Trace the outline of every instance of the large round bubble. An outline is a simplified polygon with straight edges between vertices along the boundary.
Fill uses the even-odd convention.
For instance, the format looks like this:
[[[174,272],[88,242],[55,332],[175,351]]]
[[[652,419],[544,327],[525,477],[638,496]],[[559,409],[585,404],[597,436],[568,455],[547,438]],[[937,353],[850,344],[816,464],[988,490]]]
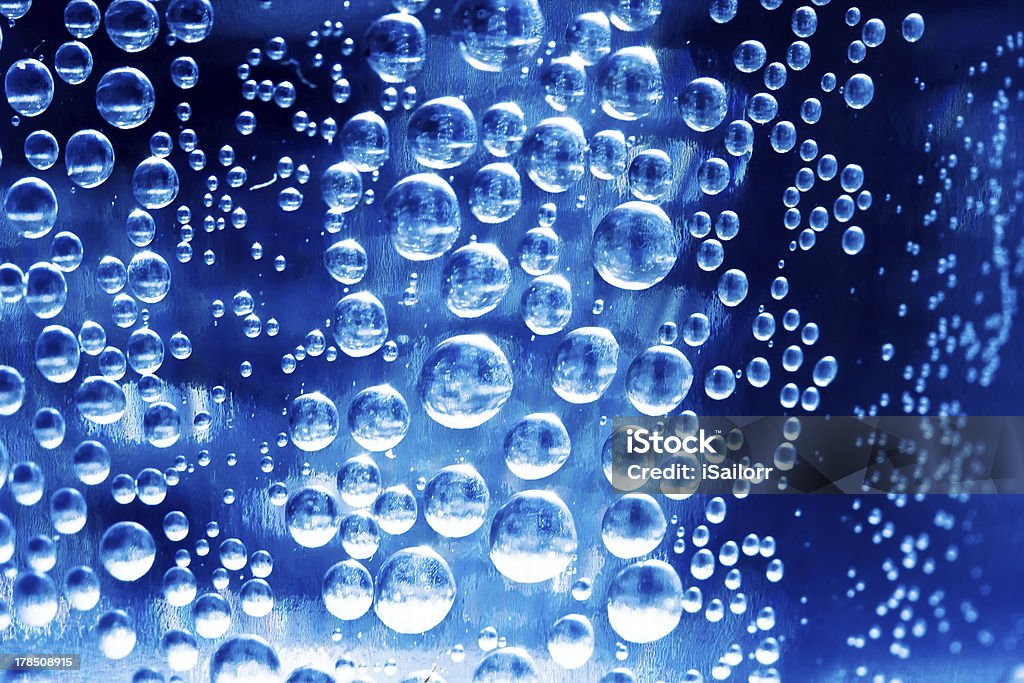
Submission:
[[[524,63],[537,51],[544,37],[545,21],[538,0],[460,0],[451,14],[452,34],[462,50],[462,55],[469,64],[478,70],[495,72]]]
[[[438,423],[453,429],[469,429],[479,426],[496,415],[512,393],[513,385],[512,369],[503,351],[485,334],[454,336],[438,344],[424,362],[418,382],[418,391],[427,414]]]
[[[414,261],[423,261],[437,258],[449,250],[458,238],[461,227],[461,217],[458,199],[454,191],[447,181],[434,174],[415,174],[402,179],[388,192],[383,201],[384,222],[394,248],[401,256]]]
[[[535,490],[517,493],[504,504],[494,517],[490,532],[490,558],[499,572],[511,580],[521,583],[537,583],[551,579],[563,572],[569,565],[577,549],[577,536],[573,517],[563,501],[552,492]]]
[[[455,581],[448,563],[432,549],[424,546],[418,546],[401,550],[391,555],[381,566],[377,575],[374,606],[375,613],[384,625],[398,633],[409,634],[423,633],[432,629],[442,622],[453,606],[456,593]]]
[[[681,245],[680,234],[664,211],[659,207],[645,202],[631,201],[614,208],[600,222],[594,234],[593,243],[593,256],[595,269],[606,282],[626,290],[640,290],[650,288],[665,278],[675,265]]]

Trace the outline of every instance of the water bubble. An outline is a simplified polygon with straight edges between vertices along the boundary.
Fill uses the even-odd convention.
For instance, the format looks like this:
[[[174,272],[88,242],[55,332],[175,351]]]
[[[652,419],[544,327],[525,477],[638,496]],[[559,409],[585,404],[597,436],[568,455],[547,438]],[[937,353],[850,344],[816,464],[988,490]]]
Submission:
[[[51,231],[56,221],[58,210],[58,205],[55,193],[46,181],[35,177],[24,177],[14,182],[8,190],[4,198],[4,212],[8,222],[20,236],[30,239],[42,238]]]
[[[170,290],[171,280],[170,269],[165,259],[157,253],[148,250],[137,253],[131,260],[128,267],[128,283],[133,295],[141,301],[148,303],[156,303],[162,301]]]
[[[324,201],[330,208],[346,213],[354,209],[359,203],[362,198],[363,188],[362,178],[354,164],[347,162],[340,162],[327,168],[321,177],[321,194]]]
[[[400,83],[408,80],[421,71],[426,59],[426,33],[420,21],[415,17],[406,13],[394,13],[381,16],[368,27],[365,34],[365,41],[367,48],[367,61],[370,66],[385,83]]]
[[[135,199],[144,207],[148,209],[158,209],[163,208],[171,204],[177,196],[179,189],[179,178],[176,170],[167,160],[157,157],[149,157],[141,162],[135,169],[132,179],[132,189]]]
[[[66,574],[64,582],[65,594],[72,609],[85,612],[94,608],[99,602],[101,595],[101,586],[99,578],[91,567],[83,565],[69,569]]]
[[[446,264],[443,273],[442,294],[450,311],[461,318],[477,318],[495,309],[511,285],[511,272],[508,261],[496,245],[490,244],[472,243],[455,251]]]
[[[377,385],[362,390],[353,398],[348,411],[348,423],[353,439],[362,447],[371,451],[386,451],[398,445],[405,436],[409,428],[410,418],[409,408],[402,394],[389,385]]]
[[[465,162],[475,150],[477,141],[477,122],[472,112],[462,100],[450,96],[433,99],[419,106],[408,121],[407,138],[410,151],[419,163],[433,169],[448,169],[456,167]]]
[[[59,315],[63,309],[67,299],[68,288],[66,280],[61,270],[51,263],[39,262],[29,268],[26,278],[26,285],[24,301],[29,310],[40,319],[50,319]]]
[[[484,523],[490,498],[490,494],[485,481],[476,469],[466,463],[442,468],[430,479],[424,490],[424,518],[432,529],[440,535],[449,538],[463,538],[476,532]]]
[[[492,652],[482,659],[473,674],[472,683],[539,683],[540,679],[533,659],[526,650],[514,647],[505,647]]]
[[[136,128],[148,120],[155,107],[155,93],[151,82],[143,72],[133,68],[118,68],[107,72],[100,80],[96,89],[96,104],[98,112],[108,123],[117,128],[126,130]]]
[[[101,18],[99,9],[93,0],[70,0],[65,7],[63,16],[65,27],[75,38],[84,39],[92,36],[98,30]]]
[[[198,83],[199,75],[199,68],[197,63],[190,57],[184,56],[175,58],[171,63],[170,68],[170,73],[171,79],[175,86],[182,89],[191,89]]]
[[[578,56],[586,65],[591,66],[596,64],[611,51],[611,26],[607,15],[603,12],[588,12],[576,16],[566,29],[565,40],[572,54]]]
[[[402,179],[388,192],[383,201],[384,221],[392,243],[398,253],[409,260],[422,261],[437,258],[453,247],[462,226],[458,200],[454,191],[445,180],[433,174],[415,174]]]
[[[699,132],[706,132],[714,129],[724,121],[728,111],[728,97],[725,88],[721,82],[713,78],[703,77],[691,81],[684,89],[679,98],[679,103],[684,122],[693,130]]]
[[[554,193],[564,192],[584,176],[587,168],[587,142],[583,129],[575,119],[566,117],[545,119],[529,131],[522,148],[528,177],[543,191]]]
[[[380,168],[389,157],[390,136],[388,126],[380,116],[374,112],[364,112],[353,116],[342,126],[339,137],[343,158],[355,165],[360,172],[371,172]]]
[[[648,560],[628,566],[616,575],[608,591],[608,617],[610,625],[618,635],[629,642],[646,643],[658,640],[672,632],[679,623],[682,612],[682,586],[678,573],[668,564],[659,560]]]
[[[698,183],[703,193],[712,196],[719,194],[727,188],[731,180],[731,171],[726,161],[716,157],[712,157],[701,164],[698,170]]]
[[[524,321],[529,329],[536,335],[550,335],[561,331],[568,323],[572,315],[572,294],[570,282],[560,275],[546,275],[535,278],[522,294],[520,306]]]
[[[767,52],[765,47],[760,41],[754,40],[748,40],[739,44],[733,52],[733,62],[736,69],[743,73],[751,73],[755,72],[764,66],[767,58]]]
[[[723,400],[731,396],[735,389],[736,385],[736,380],[734,372],[728,366],[718,365],[711,369],[707,374],[705,378],[705,391],[708,396],[714,400]]]
[[[45,574],[28,571],[19,573],[13,583],[11,598],[11,604],[15,617],[22,623],[30,628],[37,628],[46,626],[55,618],[59,605],[59,597],[56,587],[51,579]]]
[[[489,224],[502,223],[514,217],[519,210],[522,202],[522,184],[519,174],[511,164],[502,162],[489,164],[480,168],[474,176],[470,185],[469,205],[472,212],[479,221]]]
[[[874,84],[870,76],[860,73],[852,76],[848,79],[843,89],[844,99],[849,107],[857,110],[865,108],[872,100],[874,96]]]
[[[519,583],[538,583],[555,577],[568,567],[577,549],[577,535],[572,515],[560,498],[552,492],[535,490],[516,493],[500,508],[493,519],[490,535],[490,557],[498,571],[508,578]]]
[[[122,659],[130,654],[135,648],[137,637],[133,622],[126,612],[119,610],[110,610],[101,615],[97,621],[95,629],[99,642],[100,650],[107,659],[117,660]]]
[[[95,188],[108,179],[114,168],[115,156],[113,147],[108,138],[101,132],[90,129],[83,129],[73,134],[68,140],[65,150],[65,163],[68,176],[75,185],[84,188]]]
[[[629,150],[623,133],[618,130],[605,130],[597,133],[590,139],[590,171],[597,178],[603,180],[610,180],[622,174],[627,168]]]
[[[428,415],[441,425],[455,429],[469,429],[479,426],[496,415],[512,393],[513,383],[512,369],[503,351],[485,334],[455,336],[439,343],[424,361],[418,383],[418,392]]]
[[[27,117],[34,117],[44,112],[52,101],[54,93],[54,83],[52,75],[46,65],[36,59],[20,59],[12,64],[7,71],[5,81],[5,93],[9,104],[16,112]]]
[[[355,358],[368,356],[376,352],[385,342],[388,332],[387,314],[382,303],[371,292],[360,292],[347,295],[339,300],[334,309],[332,320],[332,332],[340,350],[347,355]]]
[[[459,0],[451,14],[452,36],[458,43],[464,58],[471,66],[482,71],[497,72],[526,62],[538,49],[544,36],[545,19],[537,0]]]
[[[113,524],[104,533],[100,541],[99,552],[100,561],[111,576],[120,581],[130,582],[138,580],[148,573],[155,561],[156,547],[153,538],[147,529],[136,522],[125,521]]]
[[[621,31],[633,32],[647,29],[654,25],[662,13],[662,0],[613,0],[610,18],[613,25]]]
[[[594,629],[590,621],[586,616],[578,614],[569,614],[558,619],[552,627],[548,635],[547,648],[552,659],[565,669],[576,669],[585,665],[593,655],[595,647],[595,636]]]
[[[324,265],[331,277],[342,284],[351,285],[359,283],[366,274],[368,263],[368,257],[365,249],[355,239],[345,239],[330,246],[324,253]]]
[[[919,41],[923,37],[925,29],[925,24],[923,16],[918,13],[911,13],[904,18],[901,29],[903,37],[907,42],[912,43]]]
[[[302,451],[313,452],[321,450],[333,443],[339,431],[340,421],[337,408],[332,400],[318,392],[302,394],[292,401],[288,410],[289,433],[293,444]]]
[[[149,47],[156,40],[160,25],[159,16],[154,6],[147,0],[114,0],[107,9],[104,15],[104,23],[109,37],[118,48],[130,53],[139,52]]]
[[[629,166],[628,178],[631,192],[637,199],[653,202],[661,201],[670,191],[673,178],[673,168],[671,158],[664,151],[657,149],[651,149],[642,152],[635,156]]]
[[[627,47],[617,51],[601,62],[597,78],[597,85],[603,111],[610,117],[621,120],[631,121],[648,116],[664,97],[664,89],[661,69],[653,50],[645,47]]]
[[[515,102],[501,102],[490,107],[481,115],[480,124],[481,137],[484,146],[490,154],[496,157],[503,158],[511,156],[521,147],[527,130],[524,112]]]
[[[679,234],[664,211],[655,205],[636,201],[623,204],[610,211],[601,221],[595,231],[593,242],[594,266],[600,276],[608,283],[625,290],[640,290],[650,288],[665,278],[674,266],[680,249],[680,239]]]
[[[561,245],[559,237],[550,227],[540,227],[529,229],[520,244],[520,265],[527,274],[535,276],[545,274],[551,271],[559,260]]]
[[[328,611],[337,618],[348,621],[357,619],[368,612],[373,603],[374,583],[369,571],[358,561],[350,559],[335,564],[328,569],[322,580],[322,597]]]
[[[243,683],[247,681],[251,683],[279,681],[280,661],[274,648],[261,638],[251,635],[239,635],[226,640],[219,646],[210,659],[210,683]]]
[[[57,325],[52,325],[44,328],[37,338],[35,346],[35,363],[41,374],[48,380],[55,383],[66,383],[74,377],[78,370],[80,357],[80,346],[78,340],[70,330],[65,327]]]
[[[59,146],[55,137],[47,131],[43,130],[31,132],[26,138],[24,144],[24,155],[29,164],[39,170],[45,170],[53,166],[59,156]]]
[[[688,392],[693,380],[693,369],[685,355],[677,349],[669,346],[660,345],[651,347],[639,355],[631,364],[626,374],[626,394],[633,406],[642,414],[655,416],[667,414],[679,405]]]
[[[209,0],[171,0],[168,4],[165,17],[170,33],[178,39],[190,44],[199,42],[205,39],[212,31],[214,19],[214,10]]]
[[[340,513],[337,500],[329,491],[319,486],[308,486],[299,490],[288,499],[285,515],[288,529],[295,542],[306,548],[316,548],[324,546],[334,538],[340,525]]]
[[[549,476],[560,470],[569,457],[571,448],[571,441],[567,430],[559,417],[552,413],[532,413],[518,420],[509,430],[504,438],[505,461],[510,471],[519,478],[527,480],[538,480]]]
[[[381,492],[373,503],[372,510],[381,529],[386,533],[393,535],[400,535],[405,533],[413,527],[417,518],[418,510],[416,500],[411,491],[405,486],[399,485],[390,487]]]
[[[126,410],[127,401],[124,394],[120,387],[113,381],[104,377],[92,376],[85,379],[77,391],[75,399],[77,407],[84,418],[97,424],[111,424],[119,420]]]
[[[610,553],[619,558],[630,559],[645,555],[656,549],[664,538],[667,526],[663,511],[655,499],[645,494],[628,494],[619,498],[607,509],[602,521],[601,532],[603,542]]]
[[[553,390],[562,398],[570,403],[581,404],[594,402],[604,394],[616,374],[619,351],[619,346],[613,334],[608,329],[597,327],[583,327],[570,332],[559,345],[556,354],[552,383]]]
[[[381,622],[394,631],[405,634],[418,634],[431,630],[442,622],[453,606],[456,593],[455,581],[447,562],[429,547],[418,546],[401,550],[391,555],[381,566],[378,572],[375,593],[374,610]]]

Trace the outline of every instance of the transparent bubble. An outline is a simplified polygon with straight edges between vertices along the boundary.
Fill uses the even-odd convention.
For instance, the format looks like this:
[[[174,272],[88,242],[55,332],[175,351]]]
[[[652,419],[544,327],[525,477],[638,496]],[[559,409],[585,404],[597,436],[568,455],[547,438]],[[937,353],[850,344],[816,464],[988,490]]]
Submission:
[[[645,494],[627,494],[616,499],[606,510],[601,526],[601,535],[605,546],[612,555],[625,559],[640,557],[653,551],[661,544],[668,526],[662,508],[654,498]]]
[[[527,480],[538,480],[552,475],[562,467],[569,457],[571,449],[571,442],[568,432],[559,417],[552,413],[532,413],[518,420],[508,431],[504,439],[505,462],[511,472],[519,478]]]
[[[126,398],[120,387],[113,381],[104,377],[92,376],[85,379],[76,393],[76,404],[82,416],[88,420],[97,424],[111,424],[119,420],[126,410]]]
[[[334,538],[340,525],[340,514],[338,502],[332,493],[319,486],[307,486],[294,493],[288,500],[285,513],[287,526],[292,537],[299,545],[309,548],[316,548],[324,546]]]
[[[492,652],[482,659],[473,674],[472,683],[539,683],[540,679],[533,659],[527,651],[516,647],[505,647]]]
[[[135,199],[144,207],[148,209],[158,209],[163,208],[171,204],[177,196],[179,189],[179,180],[177,172],[167,160],[157,157],[149,157],[140,163],[135,169],[132,179],[132,189]]]
[[[24,300],[27,307],[35,316],[41,319],[50,319],[56,317],[62,311],[67,300],[68,289],[66,280],[61,270],[51,263],[39,262],[30,267],[26,276],[26,286]]]
[[[907,42],[913,43],[918,41],[923,37],[925,29],[925,22],[923,16],[918,13],[911,13],[906,16],[903,21],[901,27],[902,35]]]
[[[364,357],[374,353],[383,346],[388,334],[388,319],[383,304],[371,292],[360,292],[344,296],[335,306],[332,319],[332,332],[340,350],[350,357]]]
[[[342,126],[339,137],[343,158],[355,165],[360,172],[371,172],[380,168],[389,159],[390,136],[388,126],[380,116],[374,112],[364,112],[353,116]]]
[[[461,218],[458,199],[453,189],[444,179],[432,174],[415,174],[402,179],[388,192],[383,201],[384,221],[392,243],[398,253],[409,260],[422,261],[437,258],[453,246],[458,237],[461,227]]]
[[[628,177],[631,193],[638,199],[651,202],[662,201],[670,191],[673,179],[673,168],[671,159],[667,153],[658,149],[644,150],[635,156],[629,166]]]
[[[522,294],[520,306],[524,321],[529,329],[536,335],[550,335],[561,331],[568,323],[572,316],[572,294],[570,282],[560,275],[545,275],[534,279]]]
[[[44,328],[37,337],[35,347],[35,364],[42,375],[48,380],[55,383],[66,383],[74,377],[78,370],[80,358],[80,347],[78,339],[68,328],[57,325],[52,325]]]
[[[567,569],[577,549],[577,535],[572,515],[560,498],[552,492],[535,490],[516,493],[500,508],[493,519],[490,535],[490,557],[496,568],[506,577],[518,583],[536,583],[552,579]]]
[[[55,224],[58,212],[58,204],[55,193],[46,181],[35,177],[24,177],[14,182],[9,188],[4,198],[4,211],[8,223],[19,235],[29,239],[34,239],[42,237],[49,233]]]
[[[328,611],[337,618],[348,621],[357,619],[368,612],[373,603],[374,589],[373,579],[367,569],[355,560],[349,559],[332,565],[324,575],[322,582],[322,597]]]
[[[165,259],[157,253],[150,251],[141,251],[134,256],[129,264],[127,272],[129,288],[134,296],[141,301],[148,303],[156,303],[162,301],[170,290],[171,280],[170,269]]]
[[[151,82],[144,73],[135,68],[116,68],[103,75],[96,88],[96,105],[98,111],[105,121],[117,128],[126,130],[136,128],[148,120],[155,107],[155,93]]]
[[[211,33],[214,20],[214,12],[210,0],[171,0],[168,4],[165,16],[168,28],[172,35],[186,43],[196,43],[202,41]]]
[[[451,24],[452,36],[458,43],[464,58],[472,67],[484,71],[495,72],[524,63],[537,51],[543,39],[545,28],[545,19],[537,0],[459,0],[451,14]]]
[[[424,633],[439,625],[448,614],[454,603],[456,591],[455,581],[447,562],[433,550],[423,545],[401,550],[391,555],[381,566],[378,572],[375,592],[374,611],[384,625],[396,632],[406,634]]]
[[[455,336],[438,344],[424,361],[419,378],[418,391],[424,407],[430,417],[441,425],[455,429],[469,429],[479,426],[496,415],[512,393],[513,377],[511,367],[503,351],[485,334]]]
[[[628,47],[619,50],[601,62],[597,78],[597,85],[603,111],[610,117],[621,120],[631,121],[648,116],[664,97],[664,87],[661,69],[656,56],[650,48],[642,47]]]
[[[593,626],[586,616],[579,614],[569,614],[558,619],[554,624],[548,634],[547,649],[552,659],[562,667],[566,669],[576,669],[585,665],[593,656],[596,640]]]
[[[688,392],[693,380],[693,369],[685,355],[677,349],[669,346],[660,345],[651,347],[639,355],[631,364],[626,374],[626,394],[633,406],[641,413],[654,416],[667,414],[679,405]]]
[[[420,72],[425,63],[427,38],[423,26],[417,18],[407,13],[395,13],[384,15],[375,20],[367,29],[364,38],[367,51],[367,61],[370,66],[385,83],[400,83],[408,80]]]
[[[630,32],[641,31],[652,27],[660,16],[662,11],[662,0],[612,0],[612,7],[610,17],[612,24],[620,30]]]
[[[292,401],[288,410],[289,433],[293,444],[302,451],[313,452],[321,450],[333,443],[339,431],[340,420],[336,406],[332,400],[319,392],[300,395]]]
[[[418,510],[415,495],[404,485],[390,486],[380,493],[372,505],[372,511],[381,529],[386,533],[392,535],[400,535],[405,533],[413,527],[417,518]]]
[[[594,402],[602,396],[612,382],[617,371],[619,346],[613,334],[608,329],[597,327],[582,327],[566,335],[557,348],[552,381],[552,387],[559,396],[570,403],[581,404]]]
[[[433,169],[449,169],[459,166],[467,160],[475,150],[477,142],[477,122],[471,110],[463,101],[455,97],[441,97],[424,103],[418,107],[409,120],[407,128],[407,139],[410,150],[419,163]]]
[[[521,148],[527,130],[524,113],[519,105],[513,102],[503,102],[494,105],[485,110],[480,118],[480,130],[482,142],[487,151],[495,157],[504,158],[510,156]]]
[[[679,102],[684,122],[693,130],[699,132],[706,132],[714,129],[724,121],[728,111],[728,95],[722,83],[714,78],[705,77],[692,80],[684,89],[679,98]]]
[[[610,180],[622,174],[627,169],[629,150],[623,133],[618,130],[605,130],[597,133],[590,139],[590,171],[597,178],[603,180]]]
[[[99,544],[99,558],[104,567],[111,576],[120,581],[130,582],[138,580],[148,573],[155,561],[156,547],[153,538],[147,529],[136,522],[125,521],[113,524],[104,533]]]
[[[596,64],[611,51],[611,26],[607,15],[603,12],[587,12],[576,16],[566,29],[565,41],[572,53],[582,59],[586,65],[591,66]]]
[[[75,38],[84,39],[93,35],[99,27],[101,17],[99,9],[93,0],[70,0],[65,7],[63,16],[65,27]]]
[[[46,65],[36,59],[21,59],[10,65],[5,78],[5,92],[8,103],[18,113],[27,117],[33,117],[42,114],[49,106],[53,99],[54,91],[54,83],[52,75]]]
[[[843,89],[844,99],[849,107],[859,110],[865,108],[872,100],[874,96],[874,84],[870,76],[860,73],[852,76],[848,79]]]
[[[622,289],[639,290],[650,288],[665,278],[674,266],[680,249],[680,235],[663,210],[652,204],[633,201],[621,205],[610,211],[599,223],[593,238],[593,255],[595,269],[606,282]]]
[[[678,573],[668,564],[659,560],[646,560],[626,567],[617,574],[609,587],[607,608],[610,625],[618,635],[629,642],[646,643],[661,639],[673,631],[680,621],[682,610],[682,586]]]
[[[261,638],[251,635],[237,635],[224,641],[210,658],[210,683],[241,683],[245,681],[279,681],[280,661],[274,648]]]
[[[511,283],[511,270],[507,259],[497,246],[491,244],[473,243],[455,250],[444,267],[441,293],[450,311],[460,318],[477,318],[495,309],[503,298]]]
[[[359,283],[366,274],[368,265],[368,257],[365,249],[355,239],[347,239],[336,243],[327,248],[324,253],[324,265],[331,277],[342,284],[351,285]]]
[[[330,208],[338,210],[344,214],[357,207],[362,198],[363,188],[362,178],[354,164],[347,162],[340,162],[327,168],[321,177],[321,194],[324,201]]]
[[[59,595],[53,581],[45,574],[26,571],[18,574],[13,583],[11,598],[12,611],[19,622],[30,628],[37,628],[46,626],[56,617],[59,605]]]
[[[156,40],[160,26],[160,19],[155,7],[147,0],[114,0],[108,7],[104,15],[104,23],[108,36],[117,47],[129,53],[139,52],[149,47]]]
[[[511,164],[500,162],[485,165],[476,172],[470,185],[469,205],[474,216],[483,223],[492,224],[502,223],[514,217],[519,210],[522,202],[522,184],[519,174]]]
[[[585,175],[587,167],[587,142],[583,129],[575,119],[563,117],[545,119],[532,128],[525,139],[522,150],[529,178],[543,191],[554,193],[565,192]]]
[[[348,411],[348,423],[353,439],[362,447],[371,451],[386,451],[398,445],[405,436],[409,428],[410,420],[409,408],[402,394],[389,385],[377,385],[362,390],[353,398]]]
[[[751,73],[755,72],[764,66],[767,58],[767,52],[765,47],[760,41],[754,40],[748,40],[739,44],[733,52],[733,62],[736,69],[743,73]]]
[[[476,532],[484,523],[490,499],[490,494],[485,481],[476,469],[466,463],[442,468],[430,479],[424,490],[424,518],[432,529],[440,535],[449,538],[463,538]]]
[[[68,176],[75,185],[84,188],[95,188],[108,179],[114,169],[115,155],[112,144],[103,133],[90,129],[84,129],[73,134],[69,139],[65,148],[65,163]]]

